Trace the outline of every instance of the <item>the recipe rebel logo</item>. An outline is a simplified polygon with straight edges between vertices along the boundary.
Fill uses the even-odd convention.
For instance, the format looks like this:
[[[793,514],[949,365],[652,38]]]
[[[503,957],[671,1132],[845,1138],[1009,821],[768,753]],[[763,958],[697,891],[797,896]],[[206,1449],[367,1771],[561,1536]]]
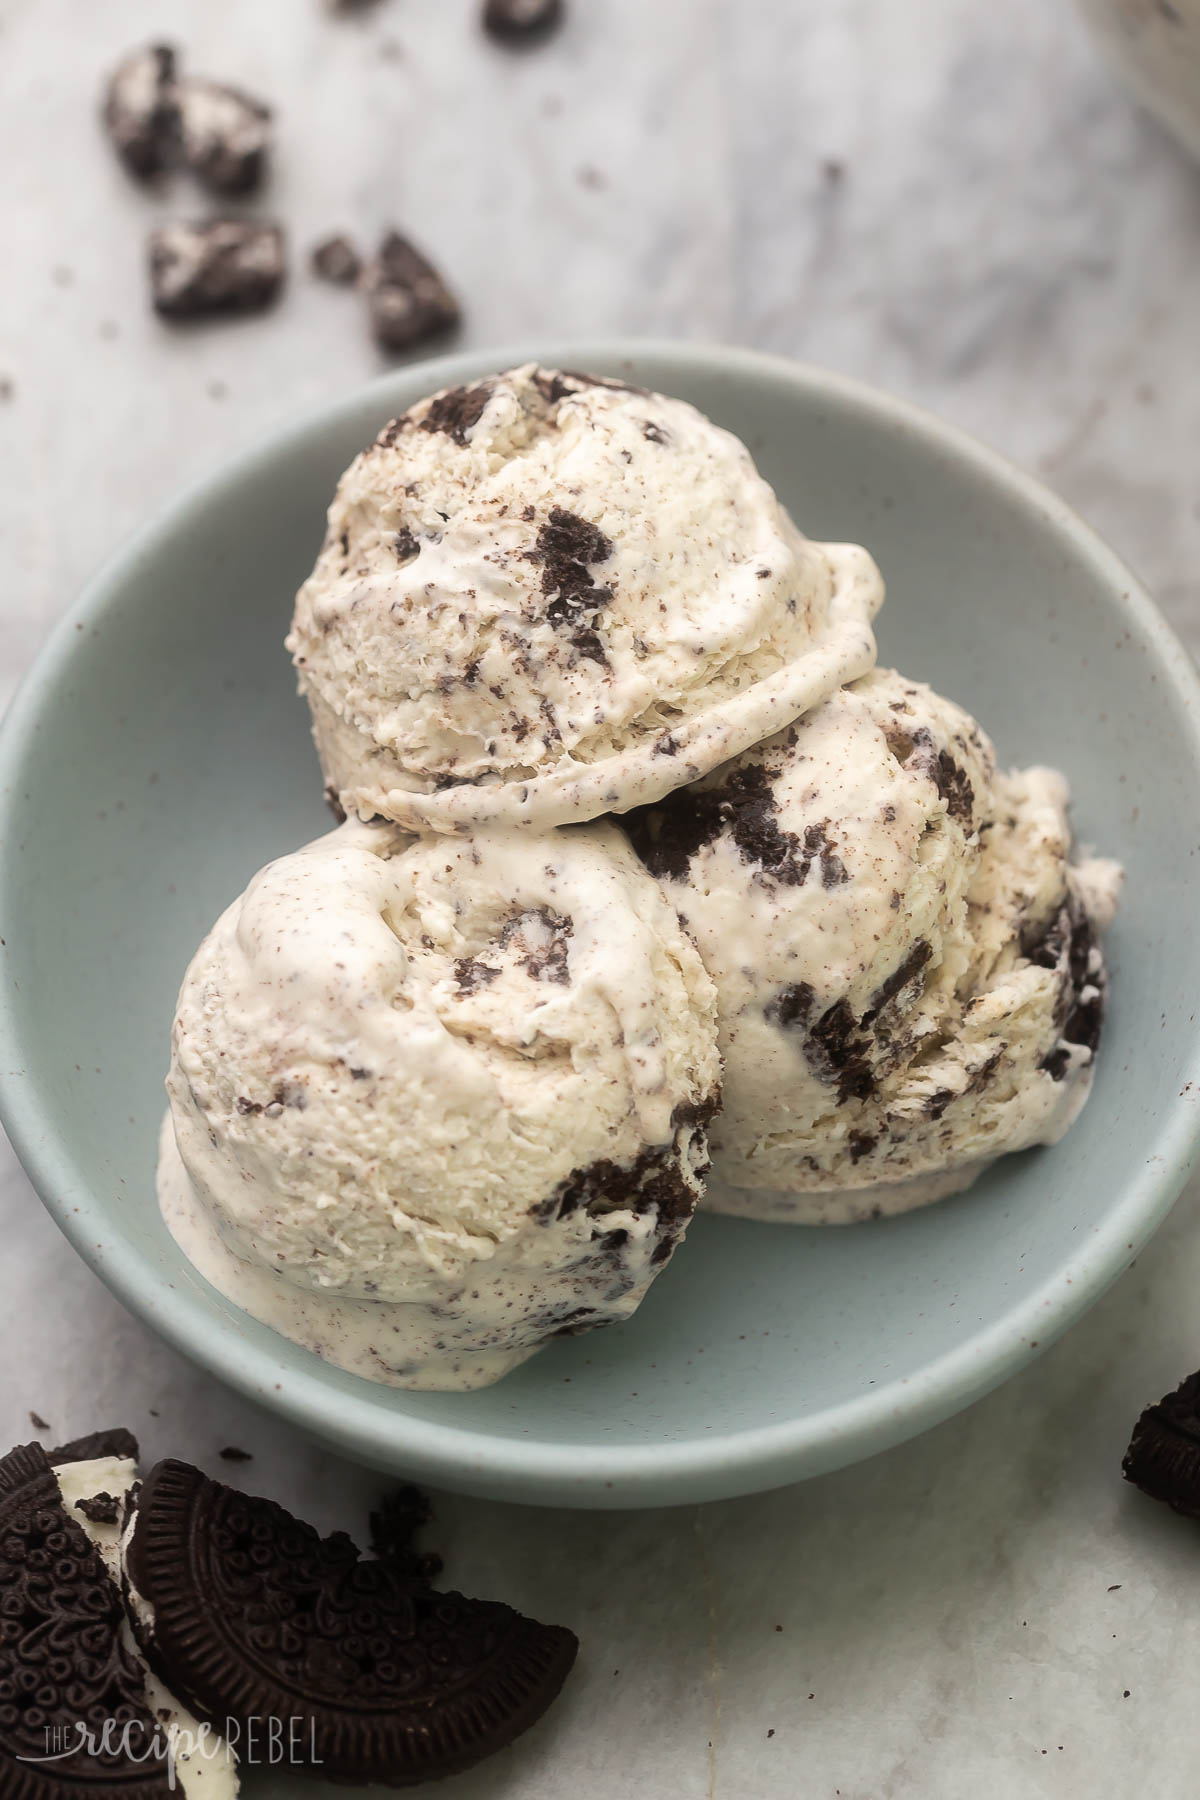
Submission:
[[[310,1770],[322,1766],[323,1759],[317,1754],[315,1721],[301,1717],[252,1716],[226,1720],[223,1734],[210,1723],[199,1723],[194,1730],[184,1727],[147,1729],[141,1721],[107,1719],[98,1726],[84,1721],[44,1727],[45,1745],[43,1754],[17,1757],[19,1762],[42,1765],[63,1762],[78,1756],[135,1766],[150,1762],[165,1763],[169,1791],[182,1791],[177,1768],[205,1764],[230,1767],[296,1767]]]

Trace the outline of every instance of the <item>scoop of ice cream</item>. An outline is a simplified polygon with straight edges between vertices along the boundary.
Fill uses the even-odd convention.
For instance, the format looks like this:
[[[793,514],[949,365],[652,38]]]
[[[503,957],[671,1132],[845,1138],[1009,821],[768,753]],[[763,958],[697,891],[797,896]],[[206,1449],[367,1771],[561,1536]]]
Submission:
[[[344,474],[330,511],[327,536],[312,576],[299,593],[289,645],[308,701],[326,781],[345,809],[451,833],[484,825],[577,822],[658,798],[777,730],[875,661],[870,621],[882,598],[880,575],[863,549],[811,542],[795,528],[741,442],[683,402],[591,377],[527,367],[425,401],[392,423]]]
[[[164,1145],[162,1192],[166,1217],[197,1265],[233,1299],[334,1361],[399,1385],[464,1388],[494,1380],[555,1334],[629,1315],[687,1227],[707,1164],[705,1125],[715,1103],[719,1071],[713,987],[671,908],[614,826],[415,840],[387,825],[354,822],[267,868],[222,918],[196,956],[180,993],[168,1087],[173,1128]]]
[[[642,855],[686,920],[717,986],[725,1071],[723,1111],[714,1129],[710,1208],[758,1217],[828,1223],[906,1208],[960,1189],[1001,1153],[1058,1139],[1087,1096],[1101,1019],[1105,978],[1095,935],[1111,914],[1118,877],[1114,865],[1097,861],[1071,866],[1065,782],[1045,768],[997,776],[992,746],[965,711],[890,670],[876,670],[767,743],[628,823]]]

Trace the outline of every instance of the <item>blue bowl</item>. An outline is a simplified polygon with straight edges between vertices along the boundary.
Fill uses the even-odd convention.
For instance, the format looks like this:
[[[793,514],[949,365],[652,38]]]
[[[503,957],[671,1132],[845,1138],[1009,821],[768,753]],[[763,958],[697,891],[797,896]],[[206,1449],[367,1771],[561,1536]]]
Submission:
[[[107,567],[53,636],[0,733],[0,1114],[43,1200],[72,1243],[127,1305],[169,1341],[231,1385],[346,1455],[470,1493],[543,1503],[618,1506],[690,1502],[778,1485],[850,1462],[934,1424],[1020,1368],[1099,1296],[1165,1216],[1194,1158],[1200,1085],[1200,943],[1189,927],[1200,828],[1200,687],[1190,661],[1132,576],[1055,497],[974,443],[908,407],[832,375],[741,351],[585,342],[474,353],[409,367],[281,434],[184,498]],[[1130,877],[1111,943],[1114,996],[1093,1099],[1063,1144],[1002,1162],[965,1197],[899,1219],[825,1232],[705,1218],[630,1324],[554,1346],[494,1388],[465,1395],[404,1394],[346,1375],[241,1314],[192,1271],[160,1223],[154,1196],[155,1143],[175,991],[195,944],[256,868],[326,828],[319,775],[282,642],[295,589],[311,565],[338,472],[388,417],[425,393],[531,358],[625,376],[689,399],[742,436],[801,524],[816,537],[864,541],[888,578],[880,654],[969,706],[995,737],[1002,761],[1048,761],[1070,774],[1079,836],[1126,862]]]

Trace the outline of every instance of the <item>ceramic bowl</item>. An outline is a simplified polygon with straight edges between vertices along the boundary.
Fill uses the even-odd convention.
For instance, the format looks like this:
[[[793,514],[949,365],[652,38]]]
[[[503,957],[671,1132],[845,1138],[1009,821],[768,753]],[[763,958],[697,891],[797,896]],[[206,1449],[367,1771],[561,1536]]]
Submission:
[[[406,368],[283,432],[187,495],[111,563],[56,631],[11,710],[0,743],[0,1111],[36,1187],[68,1238],[124,1302],[173,1346],[315,1438],[360,1461],[472,1493],[542,1503],[620,1506],[696,1501],[786,1483],[865,1456],[937,1422],[1023,1366],[1100,1295],[1166,1214],[1194,1157],[1200,1089],[1200,939],[1191,928],[1200,827],[1200,691],[1188,658],[1128,572],[1055,497],[975,443],[907,406],[827,373],[735,350],[584,342],[464,354]],[[1063,1144],[1002,1162],[966,1196],[896,1220],[819,1231],[704,1217],[631,1323],[553,1346],[492,1389],[463,1395],[401,1393],[348,1376],[239,1313],[191,1270],[160,1223],[154,1196],[155,1144],[174,995],[199,938],[260,865],[327,828],[318,771],[282,639],[339,471],[390,415],[430,390],[532,358],[624,376],[691,400],[744,438],[798,520],[816,537],[863,541],[888,579],[880,655],[966,704],[994,735],[1003,761],[1047,761],[1070,773],[1079,837],[1127,863],[1129,883],[1111,941],[1112,1007],[1093,1098]]]

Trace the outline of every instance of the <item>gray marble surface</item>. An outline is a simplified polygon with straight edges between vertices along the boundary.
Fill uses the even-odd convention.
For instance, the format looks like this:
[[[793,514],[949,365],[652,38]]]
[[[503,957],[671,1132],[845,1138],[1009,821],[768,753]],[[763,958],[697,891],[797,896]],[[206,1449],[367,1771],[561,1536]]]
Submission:
[[[1111,81],[1066,0],[756,0],[574,0],[570,29],[534,56],[507,57],[478,38],[472,0],[383,0],[337,20],[316,0],[0,0],[0,465],[0,706],[55,619],[109,550],[163,501],[237,447],[377,368],[354,298],[297,276],[273,318],[183,334],[160,328],[144,307],[140,242],[150,222],[195,198],[139,194],[100,149],[94,118],[97,80],[119,51],[150,34],[179,37],[197,69],[242,80],[280,104],[279,171],[267,202],[288,221],[298,255],[325,230],[404,223],[439,257],[465,297],[468,343],[597,331],[725,339],[824,362],[917,399],[1041,473],[1139,568],[1184,636],[1200,648],[1200,175]],[[551,1716],[513,1751],[441,1791],[451,1797],[885,1800],[1193,1794],[1200,1739],[1194,1696],[1200,1645],[1195,1533],[1121,1485],[1118,1461],[1135,1412],[1200,1360],[1198,1186],[1135,1267],[1081,1325],[1024,1375],[956,1421],[864,1467],[760,1498],[662,1514],[547,1514],[439,1496],[436,1535],[454,1582],[572,1623],[585,1644],[578,1677]],[[115,1419],[139,1428],[149,1453],[183,1452],[208,1465],[229,1442],[253,1449],[246,1485],[293,1496],[322,1523],[356,1527],[375,1481],[310,1449],[182,1363],[125,1314],[57,1236],[10,1153],[0,1144],[0,1439],[26,1436],[33,1407],[62,1435]]]

